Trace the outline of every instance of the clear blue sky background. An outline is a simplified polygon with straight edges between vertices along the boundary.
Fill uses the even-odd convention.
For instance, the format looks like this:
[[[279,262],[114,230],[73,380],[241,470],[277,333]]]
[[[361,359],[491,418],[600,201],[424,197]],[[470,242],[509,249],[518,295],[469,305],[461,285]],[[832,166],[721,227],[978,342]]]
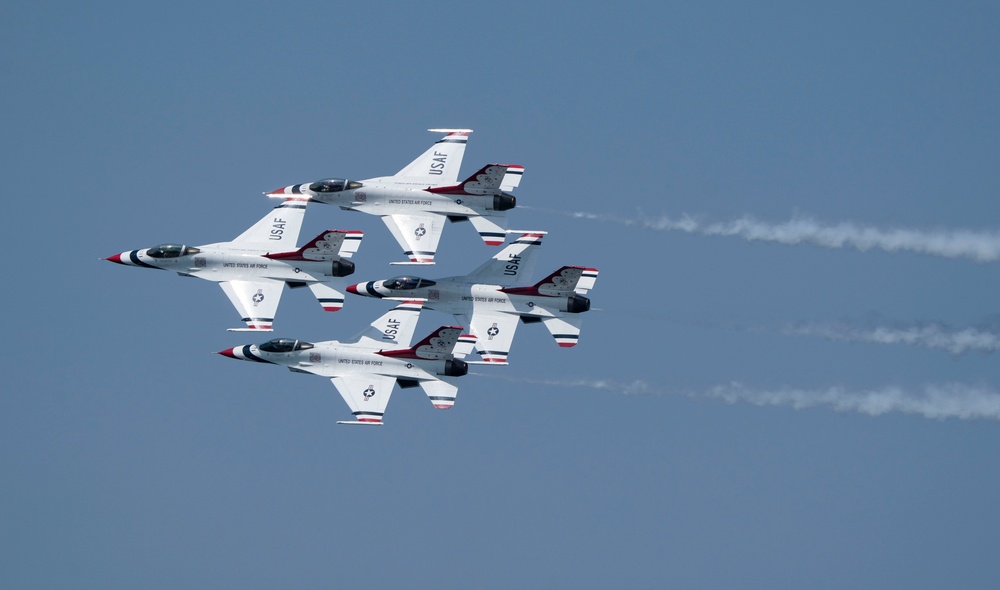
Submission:
[[[182,2],[166,3],[16,2],[0,18],[2,159],[9,212],[1,238],[7,255],[2,298],[7,317],[0,418],[0,586],[7,588],[376,587],[995,588],[1000,584],[999,423],[994,417],[933,419],[891,408],[877,416],[816,401],[833,387],[849,397],[896,387],[902,400],[918,399],[929,385],[977,389],[996,405],[1000,378],[996,354],[793,335],[788,326],[920,327],[1000,333],[998,264],[901,252],[765,243],[570,217],[576,210],[636,220],[690,214],[721,223],[747,215],[771,224],[807,214],[824,223],[935,231],[997,232],[1000,137],[1000,8],[990,2],[912,2],[471,3]],[[473,127],[462,173],[494,160],[526,165],[513,227],[549,230],[538,273],[577,263],[601,269],[579,347],[560,350],[540,326],[522,326],[508,368],[486,367],[463,379],[456,408],[437,412],[418,390],[396,390],[382,429],[336,427],[349,411],[328,381],[210,354],[260,337],[225,332],[238,318],[216,285],[99,261],[119,251],[170,241],[198,244],[233,238],[273,205],[260,192],[329,176],[365,178],[396,172],[437,138],[426,127]],[[317,341],[351,336],[386,309],[384,302],[353,298],[336,314],[324,314],[308,292],[286,292],[274,334]],[[311,205],[302,236],[330,227],[365,230],[356,279],[396,275],[400,250],[377,218]],[[493,253],[466,224],[447,227],[432,276],[464,273]],[[769,393],[800,390],[806,407],[763,403]],[[751,392],[729,404],[712,392],[734,391],[733,381]],[[451,319],[426,314],[419,335]]]

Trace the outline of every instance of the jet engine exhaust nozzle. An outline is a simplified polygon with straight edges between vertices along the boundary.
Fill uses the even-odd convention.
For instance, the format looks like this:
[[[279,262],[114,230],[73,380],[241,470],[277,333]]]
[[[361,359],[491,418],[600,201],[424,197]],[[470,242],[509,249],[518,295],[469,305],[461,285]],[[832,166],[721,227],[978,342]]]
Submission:
[[[570,313],[582,313],[590,310],[591,304],[589,298],[578,295],[570,295],[567,299],[566,311]]]

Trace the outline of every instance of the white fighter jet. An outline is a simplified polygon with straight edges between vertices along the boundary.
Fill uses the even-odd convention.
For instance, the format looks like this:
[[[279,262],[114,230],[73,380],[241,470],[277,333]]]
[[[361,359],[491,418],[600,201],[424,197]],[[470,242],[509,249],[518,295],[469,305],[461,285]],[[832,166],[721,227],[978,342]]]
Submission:
[[[342,209],[356,211],[380,216],[410,261],[392,264],[433,264],[435,255],[445,221],[470,221],[487,245],[498,246],[504,243],[506,236],[506,211],[516,206],[516,198],[508,192],[518,186],[524,170],[523,166],[507,164],[488,164],[459,184],[457,180],[470,129],[430,129],[429,131],[447,133],[442,139],[395,175],[358,181],[339,178],[331,178],[310,183],[291,185],[266,193],[269,197],[284,198],[294,196],[338,206]]]
[[[423,300],[425,308],[450,313],[476,338],[476,348],[485,363],[506,364],[514,334],[519,320],[525,323],[543,323],[561,348],[577,345],[583,319],[580,314],[590,309],[590,300],[584,296],[594,286],[598,273],[597,269],[579,266],[563,266],[540,281],[530,286],[514,286],[531,276],[537,252],[546,232],[526,232],[502,251],[468,275],[429,280],[413,276],[402,276],[347,286],[348,293],[372,297],[390,299]]]
[[[421,387],[436,409],[448,409],[454,405],[458,388],[446,378],[467,375],[469,365],[460,359],[473,350],[474,338],[470,335],[463,335],[460,327],[442,326],[416,345],[409,347],[421,308],[421,301],[403,303],[373,322],[370,327],[348,342],[330,341],[311,343],[298,340],[278,338],[259,345],[245,345],[223,350],[219,354],[235,359],[282,365],[294,372],[307,373],[328,377],[349,407],[356,420],[337,423],[380,425],[394,386],[398,382],[401,388]]]
[[[325,311],[337,311],[343,307],[344,293],[326,283],[337,282],[341,289],[343,282],[333,280],[354,273],[354,263],[348,260],[359,248],[363,235],[360,231],[326,230],[302,247],[295,250],[308,200],[301,198],[289,198],[232,241],[215,243],[196,247],[176,244],[163,244],[151,248],[127,251],[104,259],[119,264],[176,271],[179,275],[195,277],[219,283],[246,324],[246,328],[233,328],[229,331],[270,331],[285,283],[291,288],[307,286],[317,298]]]

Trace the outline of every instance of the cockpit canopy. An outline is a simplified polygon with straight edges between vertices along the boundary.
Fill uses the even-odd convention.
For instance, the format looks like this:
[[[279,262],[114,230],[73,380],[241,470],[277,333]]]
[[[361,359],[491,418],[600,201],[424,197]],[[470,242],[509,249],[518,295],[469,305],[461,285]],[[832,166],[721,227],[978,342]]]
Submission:
[[[310,191],[320,193],[330,193],[359,188],[363,186],[360,182],[336,178],[331,178],[311,183],[308,187]]]
[[[285,338],[273,339],[258,346],[261,351],[276,353],[283,353],[314,348],[313,344],[308,342]]]
[[[383,287],[392,290],[409,290],[426,287],[433,286],[436,282],[418,277],[400,276],[383,281]]]
[[[172,258],[199,253],[200,249],[183,245],[173,244],[161,244],[147,250],[146,254],[151,257],[156,258]]]

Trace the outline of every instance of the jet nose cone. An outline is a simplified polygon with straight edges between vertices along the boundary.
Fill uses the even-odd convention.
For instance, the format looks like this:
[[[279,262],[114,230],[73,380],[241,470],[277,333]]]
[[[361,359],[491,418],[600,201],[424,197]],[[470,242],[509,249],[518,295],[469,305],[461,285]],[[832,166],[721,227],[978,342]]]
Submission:
[[[122,261],[121,256],[122,258],[122,253],[120,253],[103,259],[105,260],[120,264],[127,264]]]
[[[286,189],[290,187],[282,187],[277,189],[276,189],[265,194],[269,196],[283,196],[288,193],[286,193]]]
[[[354,284],[346,287],[347,292],[357,295],[359,295],[362,293],[359,293],[358,288],[359,284]]]
[[[235,359],[239,358],[235,355],[234,350],[234,348],[230,348],[225,350],[217,352],[216,354],[222,355],[231,358]]]

